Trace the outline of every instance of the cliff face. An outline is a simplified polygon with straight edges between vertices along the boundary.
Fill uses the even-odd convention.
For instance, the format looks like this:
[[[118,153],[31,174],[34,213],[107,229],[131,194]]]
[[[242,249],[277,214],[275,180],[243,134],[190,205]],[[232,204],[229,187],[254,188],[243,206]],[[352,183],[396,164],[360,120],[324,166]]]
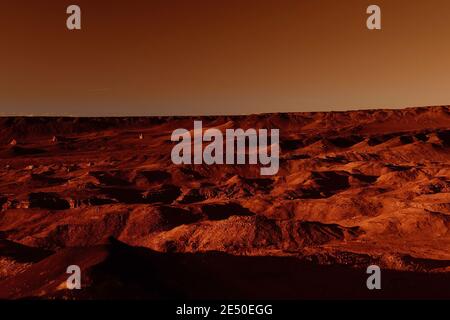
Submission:
[[[11,254],[0,251],[1,280],[26,287],[28,277],[25,272],[19,277],[19,271],[30,272],[29,278],[49,259],[61,262],[60,270],[68,260],[61,258],[70,247],[85,248],[77,253],[82,261],[84,251],[90,270],[106,257],[104,246],[112,238],[119,239],[128,250],[144,246],[151,256],[155,251],[197,257],[201,252],[220,251],[223,255],[213,261],[232,259],[236,256],[264,256],[273,259],[276,266],[296,264],[343,266],[361,268],[371,264],[398,271],[413,271],[419,274],[439,273],[447,284],[450,267],[450,107],[428,107],[397,110],[375,110],[323,113],[266,114],[249,116],[128,118],[0,118],[1,145],[0,150],[0,236]],[[173,165],[169,153],[175,143],[170,141],[172,130],[179,128],[192,129],[193,120],[202,119],[204,128],[280,128],[280,170],[276,176],[260,177],[258,165]],[[51,286],[43,291],[46,298],[61,293]],[[0,296],[19,297],[28,294],[14,295],[0,290]],[[95,287],[97,274],[92,271],[91,286]],[[95,298],[95,290],[89,293]]]

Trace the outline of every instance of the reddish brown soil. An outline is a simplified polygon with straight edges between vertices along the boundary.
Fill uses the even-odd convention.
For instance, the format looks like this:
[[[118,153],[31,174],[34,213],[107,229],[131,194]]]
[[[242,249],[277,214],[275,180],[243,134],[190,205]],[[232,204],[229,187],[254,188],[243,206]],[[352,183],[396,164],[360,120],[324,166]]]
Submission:
[[[95,298],[368,298],[430,297],[450,298],[450,107],[429,107],[408,109],[321,113],[271,114],[245,116],[203,117],[204,127],[231,128],[280,128],[280,172],[275,176],[260,177],[258,165],[225,166],[173,165],[170,158],[172,129],[181,128],[192,129],[194,118],[0,118],[0,244],[0,298],[51,297],[80,299]],[[63,285],[66,278],[65,269],[69,264],[79,264],[85,273],[83,290],[69,292]],[[383,270],[383,289],[375,294],[365,288],[365,267],[377,263]]]

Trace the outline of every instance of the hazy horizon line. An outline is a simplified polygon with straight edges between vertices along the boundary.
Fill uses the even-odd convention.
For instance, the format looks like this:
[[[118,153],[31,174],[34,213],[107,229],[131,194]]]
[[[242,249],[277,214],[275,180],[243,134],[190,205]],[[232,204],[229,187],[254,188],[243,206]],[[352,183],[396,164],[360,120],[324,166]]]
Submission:
[[[388,111],[414,109],[436,108],[449,107],[450,104],[437,104],[435,105],[409,106],[397,107],[363,108],[359,108],[339,110],[334,109],[332,110],[302,111],[278,111],[254,113],[222,113],[200,114],[134,114],[112,113],[104,113],[93,115],[74,114],[66,113],[55,114],[46,112],[41,114],[29,114],[25,113],[11,114],[0,112],[0,117],[4,118],[7,117],[61,117],[74,118],[97,118],[130,117],[134,118],[143,117],[207,117],[211,116],[215,117],[236,116],[248,116],[270,114],[298,114],[302,113],[306,114],[315,113],[342,113],[353,112],[376,111]]]

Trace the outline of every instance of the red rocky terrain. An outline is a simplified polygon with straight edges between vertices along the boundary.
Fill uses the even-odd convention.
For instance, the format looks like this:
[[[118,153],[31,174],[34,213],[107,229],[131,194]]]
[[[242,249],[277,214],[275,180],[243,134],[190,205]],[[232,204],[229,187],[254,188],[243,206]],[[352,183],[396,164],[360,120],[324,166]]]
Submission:
[[[450,298],[450,125],[450,106],[395,110],[372,110],[344,112],[268,114],[243,116],[195,117],[78,118],[0,117],[0,299],[33,298],[101,299],[106,298],[156,299],[177,298],[290,298]],[[194,120],[202,119],[204,128],[280,128],[280,170],[276,176],[260,176],[259,165],[173,165],[170,156],[174,143],[170,139],[173,130],[179,128],[192,129]],[[365,269],[373,263],[382,267],[383,290],[375,292],[367,290]],[[74,263],[83,269],[83,289],[70,291],[65,288],[66,268]]]

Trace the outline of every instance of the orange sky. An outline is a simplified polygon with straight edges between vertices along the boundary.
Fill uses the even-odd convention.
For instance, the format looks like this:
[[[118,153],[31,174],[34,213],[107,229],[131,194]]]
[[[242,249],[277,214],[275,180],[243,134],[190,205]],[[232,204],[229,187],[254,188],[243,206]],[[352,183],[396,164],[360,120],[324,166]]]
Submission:
[[[337,110],[450,104],[450,1],[446,0],[390,0],[382,1],[342,0],[109,0],[2,0],[0,4],[0,115],[30,114],[37,115],[104,115],[233,114],[265,112]],[[366,7],[377,3],[382,9],[383,31],[366,30]],[[82,30],[73,32],[66,29],[66,6],[77,3],[82,9]]]

